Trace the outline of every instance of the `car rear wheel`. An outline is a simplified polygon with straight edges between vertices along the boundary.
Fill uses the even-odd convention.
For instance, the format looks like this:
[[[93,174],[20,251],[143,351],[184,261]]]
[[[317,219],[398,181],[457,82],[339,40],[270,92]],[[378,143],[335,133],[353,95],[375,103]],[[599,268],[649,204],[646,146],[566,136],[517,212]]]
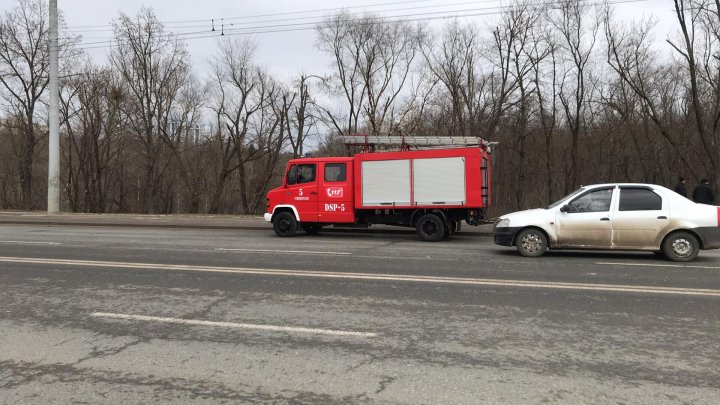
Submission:
[[[516,241],[516,246],[520,255],[527,257],[537,257],[541,256],[546,252],[548,245],[547,238],[543,232],[537,229],[532,228],[521,231],[518,235]]]
[[[284,237],[294,236],[297,232],[298,224],[293,214],[289,212],[281,212],[276,214],[273,220],[273,229],[277,236]]]
[[[416,224],[416,232],[419,238],[424,241],[439,241],[446,235],[446,227],[442,219],[438,216],[434,214],[425,214],[419,218]]]
[[[680,262],[688,262],[694,260],[698,255],[700,246],[696,237],[687,232],[675,232],[666,238],[663,243],[662,248],[663,254],[670,260]]]

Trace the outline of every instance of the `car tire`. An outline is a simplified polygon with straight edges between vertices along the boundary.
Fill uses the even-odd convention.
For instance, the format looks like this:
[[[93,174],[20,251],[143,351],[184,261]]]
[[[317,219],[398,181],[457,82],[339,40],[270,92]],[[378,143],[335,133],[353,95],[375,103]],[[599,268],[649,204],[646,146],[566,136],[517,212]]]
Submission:
[[[697,256],[700,249],[700,245],[698,239],[693,235],[687,232],[675,232],[668,236],[663,242],[662,247],[662,251],[666,258],[672,261],[681,262],[688,262],[694,260]]]
[[[283,237],[287,237],[294,236],[296,233],[298,228],[298,224],[293,214],[289,212],[279,212],[273,219],[273,229],[277,236]]]
[[[441,218],[434,214],[426,214],[421,216],[416,223],[416,233],[421,240],[433,242],[440,241],[446,234],[446,226]]]
[[[317,224],[301,224],[302,230],[306,233],[310,235],[314,235],[319,233],[322,228],[322,226]]]
[[[519,233],[516,239],[516,246],[518,251],[522,256],[529,257],[538,257],[543,255],[546,251],[548,247],[548,240],[544,233],[538,229],[532,228],[523,230]]]

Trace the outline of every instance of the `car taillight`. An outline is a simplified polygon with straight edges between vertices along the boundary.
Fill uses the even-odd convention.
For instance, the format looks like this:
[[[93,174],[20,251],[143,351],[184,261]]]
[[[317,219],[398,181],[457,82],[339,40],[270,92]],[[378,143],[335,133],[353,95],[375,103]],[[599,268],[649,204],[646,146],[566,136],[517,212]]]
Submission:
[[[720,207],[718,207],[717,209],[718,223],[719,228],[720,226]]]

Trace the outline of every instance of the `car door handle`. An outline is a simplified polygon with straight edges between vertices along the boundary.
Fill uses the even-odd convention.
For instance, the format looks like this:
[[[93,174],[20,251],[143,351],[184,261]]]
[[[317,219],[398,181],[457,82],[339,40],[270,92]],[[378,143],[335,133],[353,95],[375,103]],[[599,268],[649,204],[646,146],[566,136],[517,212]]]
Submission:
[[[599,220],[603,221],[609,221],[611,220],[607,217],[604,217]]]
[[[665,216],[658,216],[657,219],[667,219],[667,217]]]

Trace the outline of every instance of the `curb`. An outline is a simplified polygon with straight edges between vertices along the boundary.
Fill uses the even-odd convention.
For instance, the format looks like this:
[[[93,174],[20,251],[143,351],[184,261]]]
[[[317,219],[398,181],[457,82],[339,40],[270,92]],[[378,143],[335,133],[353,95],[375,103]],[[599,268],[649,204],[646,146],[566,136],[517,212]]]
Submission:
[[[0,225],[25,225],[48,226],[48,227],[59,226],[113,227],[130,228],[155,228],[178,229],[224,230],[267,230],[271,232],[272,228],[270,224],[231,224],[225,225],[195,224],[161,223],[135,222],[125,223],[93,221],[85,222],[54,220],[18,220],[16,219],[4,220],[0,217]],[[394,228],[390,229],[370,228],[343,228],[327,227],[322,232],[341,233],[374,233],[397,234],[414,234],[413,228]],[[461,230],[457,235],[468,236],[491,236],[492,232],[483,231],[471,232]]]

